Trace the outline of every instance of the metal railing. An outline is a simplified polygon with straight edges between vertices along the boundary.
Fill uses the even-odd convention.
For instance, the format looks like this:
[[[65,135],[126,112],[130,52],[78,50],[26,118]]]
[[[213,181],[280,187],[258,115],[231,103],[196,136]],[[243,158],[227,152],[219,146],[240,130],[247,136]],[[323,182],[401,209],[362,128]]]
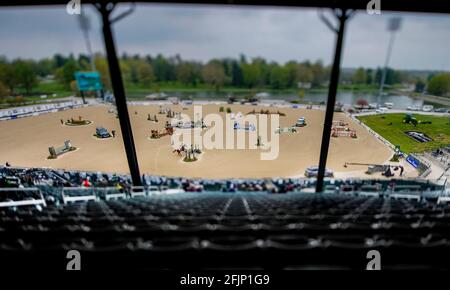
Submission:
[[[41,191],[37,188],[0,188],[0,207],[9,207],[32,206],[46,206],[46,202],[44,197]]]

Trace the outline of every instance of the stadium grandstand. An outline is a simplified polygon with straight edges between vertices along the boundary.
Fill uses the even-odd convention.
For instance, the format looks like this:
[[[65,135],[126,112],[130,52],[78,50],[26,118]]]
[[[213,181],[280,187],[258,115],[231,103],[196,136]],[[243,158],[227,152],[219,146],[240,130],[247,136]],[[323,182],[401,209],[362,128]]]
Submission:
[[[336,44],[327,101],[316,177],[270,178],[198,178],[182,176],[178,177],[148,174],[140,171],[120,68],[117,57],[111,24],[123,16],[109,19],[114,5],[122,1],[88,1],[82,3],[96,5],[103,22],[103,33],[111,80],[129,173],[16,166],[13,162],[0,166],[0,268],[37,270],[44,259],[47,269],[65,269],[67,251],[78,250],[83,258],[83,270],[108,269],[187,269],[191,270],[216,269],[261,269],[265,270],[304,269],[366,269],[368,251],[376,250],[382,254],[382,269],[448,269],[450,257],[450,189],[446,182],[436,182],[425,176],[403,178],[380,176],[370,178],[328,177],[326,167],[331,136],[339,75],[345,23],[353,11],[366,9],[368,1],[272,1],[269,5],[332,8],[337,17]],[[391,0],[382,3],[382,9],[389,11],[409,12],[450,13],[449,7],[438,0],[412,1]],[[18,112],[0,114],[0,123],[18,118],[25,119],[39,113],[50,113],[60,107],[44,106],[38,110],[25,108]],[[447,150],[437,150],[429,154],[435,160],[434,167],[441,168],[442,178],[448,171]],[[1,1],[0,6],[36,5],[36,1],[7,1]],[[85,107],[80,103],[68,102],[60,105],[61,111]],[[39,5],[66,5],[67,1],[40,0]],[[230,1],[187,1],[193,5],[209,3],[227,5]],[[250,1],[231,1],[232,5],[251,5]],[[111,142],[107,138],[101,141],[88,137],[97,142]],[[431,165],[427,165],[422,171],[430,171]],[[89,128],[94,134],[95,125]]]
[[[128,268],[174,269],[187,267],[191,269],[237,268],[260,269],[361,269],[361,256],[369,249],[381,250],[387,258],[382,265],[387,269],[417,269],[446,268],[450,192],[442,186],[423,181],[389,180],[341,180],[326,181],[324,193],[313,193],[315,180],[304,179],[238,180],[191,180],[183,178],[166,178],[159,176],[143,176],[143,186],[133,186],[129,175],[121,175],[41,169],[1,167],[1,259],[19,267],[35,267],[43,255],[56,268],[60,254],[73,248],[86,254],[91,271],[97,267],[119,269],[124,265]],[[178,257],[190,257],[182,261]]]

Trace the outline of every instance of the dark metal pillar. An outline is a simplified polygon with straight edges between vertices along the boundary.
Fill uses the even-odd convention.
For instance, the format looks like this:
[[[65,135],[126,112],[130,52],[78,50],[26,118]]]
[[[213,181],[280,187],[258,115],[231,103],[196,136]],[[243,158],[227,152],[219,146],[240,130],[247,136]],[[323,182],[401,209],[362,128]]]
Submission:
[[[80,95],[82,99],[83,104],[86,104],[85,96],[85,92],[80,90]]]
[[[335,49],[334,60],[331,73],[328,95],[323,133],[322,138],[318,174],[316,186],[316,192],[322,192],[323,190],[326,165],[328,154],[331,132],[334,111],[339,78],[342,49],[345,25],[346,21],[351,15],[345,8],[334,12],[339,22],[339,26],[338,29],[332,29],[337,33],[337,37]],[[340,14],[337,13],[340,11]]]
[[[111,82],[115,99],[122,135],[130,171],[133,183],[133,185],[138,186],[142,185],[135,146],[127,106],[121,71],[117,57],[113,35],[112,35],[110,15],[115,5],[111,3],[102,3],[96,5],[96,6],[102,17],[103,25],[103,34],[109,69]]]

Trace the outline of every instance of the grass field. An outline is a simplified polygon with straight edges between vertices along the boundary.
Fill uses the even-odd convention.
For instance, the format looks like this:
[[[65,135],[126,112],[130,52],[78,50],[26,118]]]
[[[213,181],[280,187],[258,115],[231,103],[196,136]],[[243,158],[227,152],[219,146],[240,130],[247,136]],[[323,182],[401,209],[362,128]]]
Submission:
[[[37,86],[33,88],[30,95],[26,96],[25,94],[25,90],[22,88],[18,88],[16,89],[16,93],[21,94],[23,94],[26,99],[29,100],[39,99],[41,94],[42,95],[48,95],[48,98],[53,97],[50,95],[55,94],[57,94],[57,97],[66,97],[74,94],[73,93],[73,92],[64,87],[63,85],[57,82],[39,82]]]
[[[395,145],[400,145],[401,151],[408,153],[427,151],[450,145],[450,117],[414,114],[417,120],[426,121],[431,121],[433,124],[418,124],[416,128],[411,124],[407,124],[403,123],[403,119],[406,114],[400,113],[394,114],[385,114],[356,117],[383,137]],[[433,141],[422,143],[418,142],[407,136],[404,132],[414,130],[424,133],[433,139]]]

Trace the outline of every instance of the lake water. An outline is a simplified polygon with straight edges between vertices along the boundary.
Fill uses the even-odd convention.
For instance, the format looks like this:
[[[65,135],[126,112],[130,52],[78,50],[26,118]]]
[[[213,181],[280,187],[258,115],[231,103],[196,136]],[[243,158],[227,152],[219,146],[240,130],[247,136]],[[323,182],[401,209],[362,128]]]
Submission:
[[[380,97],[376,93],[342,92],[337,93],[337,102],[338,102],[348,105],[355,105],[358,99],[364,99],[368,101],[368,103],[377,103],[381,105],[387,102],[394,104],[393,108],[398,109],[405,109],[409,106],[422,106],[428,104],[422,100],[403,95],[384,95]],[[304,97],[300,99],[296,93],[271,93],[267,96],[261,97],[261,100],[282,100],[289,101],[296,100],[302,103],[312,103],[316,104],[325,103],[327,99],[327,93],[323,92],[324,93],[306,93]],[[227,100],[229,93],[221,92],[197,92],[193,93],[185,92],[171,92],[167,95],[185,99],[191,97],[195,100]],[[248,94],[242,93],[231,94],[239,100]],[[432,104],[436,107],[439,107],[439,105]]]

